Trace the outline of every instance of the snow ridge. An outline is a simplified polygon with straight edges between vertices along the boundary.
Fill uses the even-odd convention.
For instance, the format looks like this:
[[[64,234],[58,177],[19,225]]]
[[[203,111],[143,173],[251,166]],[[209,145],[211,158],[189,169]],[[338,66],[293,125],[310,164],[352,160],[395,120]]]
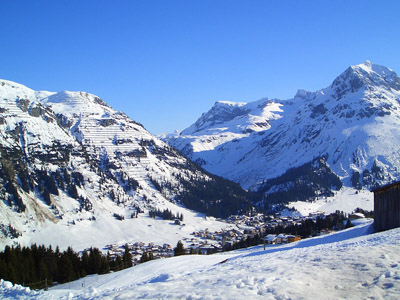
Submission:
[[[275,100],[265,99],[245,104],[226,104],[222,110],[218,103],[208,112],[202,115],[192,126],[178,134],[166,136],[165,140],[188,157],[202,165],[206,170],[239,183],[245,188],[258,189],[265,181],[282,175],[290,168],[298,167],[318,157],[326,157],[328,165],[341,179],[344,185],[358,188],[362,186],[368,188],[400,179],[400,161],[398,155],[400,132],[399,128],[400,112],[400,79],[393,70],[367,61],[362,64],[350,67],[337,77],[329,87],[315,92],[299,90],[293,99],[285,100]],[[235,112],[233,108],[241,110]]]

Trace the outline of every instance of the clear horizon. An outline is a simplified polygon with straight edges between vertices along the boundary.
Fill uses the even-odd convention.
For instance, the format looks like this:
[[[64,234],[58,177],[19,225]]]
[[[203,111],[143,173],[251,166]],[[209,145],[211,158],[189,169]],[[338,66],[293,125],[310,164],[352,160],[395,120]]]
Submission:
[[[0,78],[17,82],[36,90],[60,91],[65,90],[90,92],[97,95],[113,107],[124,112],[154,134],[184,129],[193,123],[218,100],[249,102],[265,97],[284,99],[292,98],[298,89],[313,91],[329,86],[333,80],[349,66],[359,64],[367,60],[400,72],[399,41],[400,26],[398,16],[400,1],[301,1],[129,1],[76,1],[18,1],[4,0],[2,4],[0,23],[3,29],[0,61],[1,67]]]

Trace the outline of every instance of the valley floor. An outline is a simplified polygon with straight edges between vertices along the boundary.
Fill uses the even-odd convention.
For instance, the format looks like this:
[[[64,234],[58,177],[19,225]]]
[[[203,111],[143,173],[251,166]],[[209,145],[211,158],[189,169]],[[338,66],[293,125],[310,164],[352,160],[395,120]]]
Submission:
[[[400,229],[372,234],[372,223],[368,222],[334,234],[299,241],[295,243],[279,246],[270,246],[265,250],[260,246],[233,252],[206,256],[198,255],[182,256],[152,261],[118,272],[100,276],[90,276],[77,281],[54,287],[47,291],[34,291],[2,281],[0,287],[0,298],[7,299],[141,299],[242,299],[246,296],[250,299],[397,299],[400,294]]]

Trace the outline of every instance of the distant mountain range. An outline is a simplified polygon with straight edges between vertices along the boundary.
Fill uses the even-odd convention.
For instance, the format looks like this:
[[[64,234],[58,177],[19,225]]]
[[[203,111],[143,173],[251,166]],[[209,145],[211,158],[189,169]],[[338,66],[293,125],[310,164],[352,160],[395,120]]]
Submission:
[[[210,110],[202,115],[193,125],[179,133],[169,135],[164,138],[169,144],[210,172],[240,183],[245,188],[259,191],[265,193],[270,202],[283,201],[304,200],[322,196],[332,195],[332,191],[340,189],[344,185],[358,189],[372,187],[400,179],[400,79],[393,70],[367,61],[362,64],[350,67],[335,79],[329,87],[315,92],[299,90],[293,99],[281,100],[267,98],[248,103],[237,103],[225,101],[216,102]]]
[[[208,173],[184,157],[171,147],[146,131],[142,125],[132,120],[123,113],[114,110],[98,97],[89,93],[64,91],[59,93],[32,90],[15,82],[0,79],[0,241],[25,235],[55,224],[71,226],[79,222],[86,221],[105,225],[111,219],[123,220],[135,217],[139,214],[167,210],[170,217],[181,215],[183,207],[218,217],[224,217],[237,213],[244,213],[251,209],[250,195],[237,184]]]

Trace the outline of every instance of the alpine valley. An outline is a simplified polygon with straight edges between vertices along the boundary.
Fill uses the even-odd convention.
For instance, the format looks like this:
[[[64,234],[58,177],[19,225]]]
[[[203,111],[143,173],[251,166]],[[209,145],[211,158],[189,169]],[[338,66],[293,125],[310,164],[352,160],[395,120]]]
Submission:
[[[400,179],[400,80],[391,69],[367,62],[350,67],[327,88],[316,92],[299,91],[292,100],[263,99],[248,103],[218,102],[191,126],[179,133],[163,136],[164,141],[147,132],[144,127],[121,112],[116,111],[95,95],[83,92],[59,92],[35,91],[15,82],[0,79],[0,245],[42,243],[65,248],[71,245],[79,251],[88,247],[103,247],[107,244],[135,242],[175,244],[179,240],[188,238],[195,230],[208,229],[210,233],[232,225],[216,220],[235,214],[244,215],[255,209],[267,211],[281,203],[296,207],[305,216],[311,209],[332,212],[338,209],[349,213],[358,206],[368,210],[372,209],[372,195],[368,189]],[[323,201],[323,205],[314,205],[319,201]]]
[[[264,198],[260,204],[267,208],[276,203],[287,203],[298,200],[312,200],[330,197],[347,191],[347,196],[363,193],[372,188],[400,179],[400,79],[393,70],[367,61],[362,64],[350,67],[337,77],[329,87],[315,92],[299,90],[293,99],[281,100],[267,98],[248,103],[237,103],[225,101],[216,102],[214,106],[191,126],[181,132],[164,136],[166,141],[210,172],[239,183],[242,187],[264,193]]]
[[[83,92],[59,92],[35,91],[15,82],[0,79],[0,245],[20,243],[28,246],[32,243],[47,244],[64,248],[71,246],[79,250],[92,246],[103,247],[108,243],[137,241],[163,243],[174,243],[193,232],[194,228],[219,229],[227,224],[204,218],[200,212],[217,217],[226,217],[232,214],[248,212],[252,207],[249,194],[237,184],[208,173],[184,157],[170,146],[152,135],[139,124],[121,112],[117,112],[96,96]],[[173,225],[175,218],[183,220],[188,226]],[[168,219],[149,217],[151,213]]]

